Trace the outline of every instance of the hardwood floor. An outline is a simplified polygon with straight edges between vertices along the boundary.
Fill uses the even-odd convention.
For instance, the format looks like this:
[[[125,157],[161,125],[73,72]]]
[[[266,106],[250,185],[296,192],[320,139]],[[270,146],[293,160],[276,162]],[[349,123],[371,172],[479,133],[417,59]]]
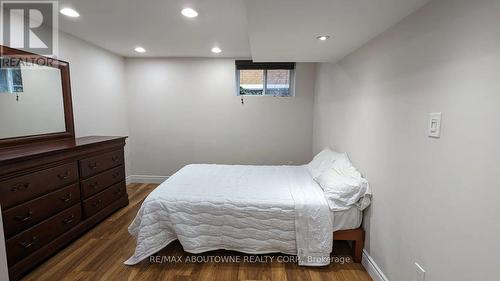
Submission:
[[[133,184],[127,186],[131,204],[107,219],[36,269],[22,280],[52,281],[57,280],[157,280],[190,281],[201,280],[205,281],[248,280],[260,280],[313,281],[317,280],[346,281],[368,281],[372,280],[360,264],[333,264],[323,268],[300,267],[294,263],[285,263],[276,261],[263,263],[247,263],[243,262],[227,263],[203,262],[205,263],[183,262],[150,263],[146,260],[135,266],[123,266],[123,262],[132,254],[135,247],[135,240],[127,233],[127,227],[133,219],[143,200],[157,185]],[[240,253],[225,251],[216,251],[199,255],[192,255],[185,253],[179,243],[175,242],[159,252],[158,256],[170,257],[175,256],[182,256],[184,261],[188,257],[201,258],[209,256],[235,256],[251,258],[264,257],[256,255],[245,255]],[[334,247],[337,254],[348,253],[347,244],[336,242]]]

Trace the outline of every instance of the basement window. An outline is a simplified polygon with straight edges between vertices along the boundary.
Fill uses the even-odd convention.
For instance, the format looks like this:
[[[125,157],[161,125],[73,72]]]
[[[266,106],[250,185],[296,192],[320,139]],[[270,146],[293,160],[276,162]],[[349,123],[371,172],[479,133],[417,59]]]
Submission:
[[[295,63],[256,63],[252,61],[243,61],[238,60],[236,63],[237,96],[263,96],[286,97],[294,96],[295,68]]]

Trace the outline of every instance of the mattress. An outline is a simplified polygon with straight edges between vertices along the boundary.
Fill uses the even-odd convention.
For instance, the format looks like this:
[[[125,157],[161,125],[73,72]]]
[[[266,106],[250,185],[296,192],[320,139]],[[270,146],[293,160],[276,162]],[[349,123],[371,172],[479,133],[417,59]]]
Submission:
[[[363,213],[356,205],[346,210],[340,211],[331,211],[332,230],[333,232],[341,230],[357,229],[361,226],[363,217]]]
[[[233,250],[253,254],[275,253],[279,252],[298,256],[300,265],[318,266],[329,264],[329,259],[332,248],[332,233],[336,230],[346,228],[356,228],[360,222],[360,212],[354,208],[340,212],[331,212],[321,189],[312,178],[306,168],[301,166],[254,166],[232,165],[188,165],[172,176],[158,187],[146,198],[129,228],[129,232],[138,239],[134,254],[124,264],[135,264],[160,250],[173,241],[178,239],[186,252],[199,253],[219,249]]]

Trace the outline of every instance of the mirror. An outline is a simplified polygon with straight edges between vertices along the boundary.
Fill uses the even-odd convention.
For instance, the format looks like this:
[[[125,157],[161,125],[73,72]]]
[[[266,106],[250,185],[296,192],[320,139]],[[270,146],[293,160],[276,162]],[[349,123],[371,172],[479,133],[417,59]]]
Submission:
[[[28,53],[23,51],[5,47],[1,47],[0,64],[0,147],[4,145],[18,145],[30,142],[62,138],[74,137],[70,87],[69,82],[69,67],[68,63],[50,58]]]
[[[45,66],[41,66],[31,63],[22,63],[19,68],[4,68],[0,69],[0,138],[8,138],[63,132],[67,129],[65,126],[63,96],[62,92],[61,73],[59,69]]]

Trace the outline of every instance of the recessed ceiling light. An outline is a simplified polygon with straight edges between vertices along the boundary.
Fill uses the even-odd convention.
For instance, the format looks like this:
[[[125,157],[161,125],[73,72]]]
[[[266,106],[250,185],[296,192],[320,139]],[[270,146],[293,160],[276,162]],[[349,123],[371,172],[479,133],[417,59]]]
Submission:
[[[71,8],[64,8],[60,10],[60,13],[66,16],[74,18],[80,17],[80,14],[75,10]]]
[[[145,53],[146,52],[145,48],[139,46],[134,49],[137,53]]]
[[[327,35],[322,35],[317,37],[316,38],[321,41],[325,41],[329,39],[331,37]]]
[[[222,50],[218,47],[213,47],[211,50],[212,53],[216,53],[217,54],[222,52]]]
[[[195,10],[191,8],[184,8],[181,12],[183,16],[190,18],[194,18],[198,16],[198,12]]]

